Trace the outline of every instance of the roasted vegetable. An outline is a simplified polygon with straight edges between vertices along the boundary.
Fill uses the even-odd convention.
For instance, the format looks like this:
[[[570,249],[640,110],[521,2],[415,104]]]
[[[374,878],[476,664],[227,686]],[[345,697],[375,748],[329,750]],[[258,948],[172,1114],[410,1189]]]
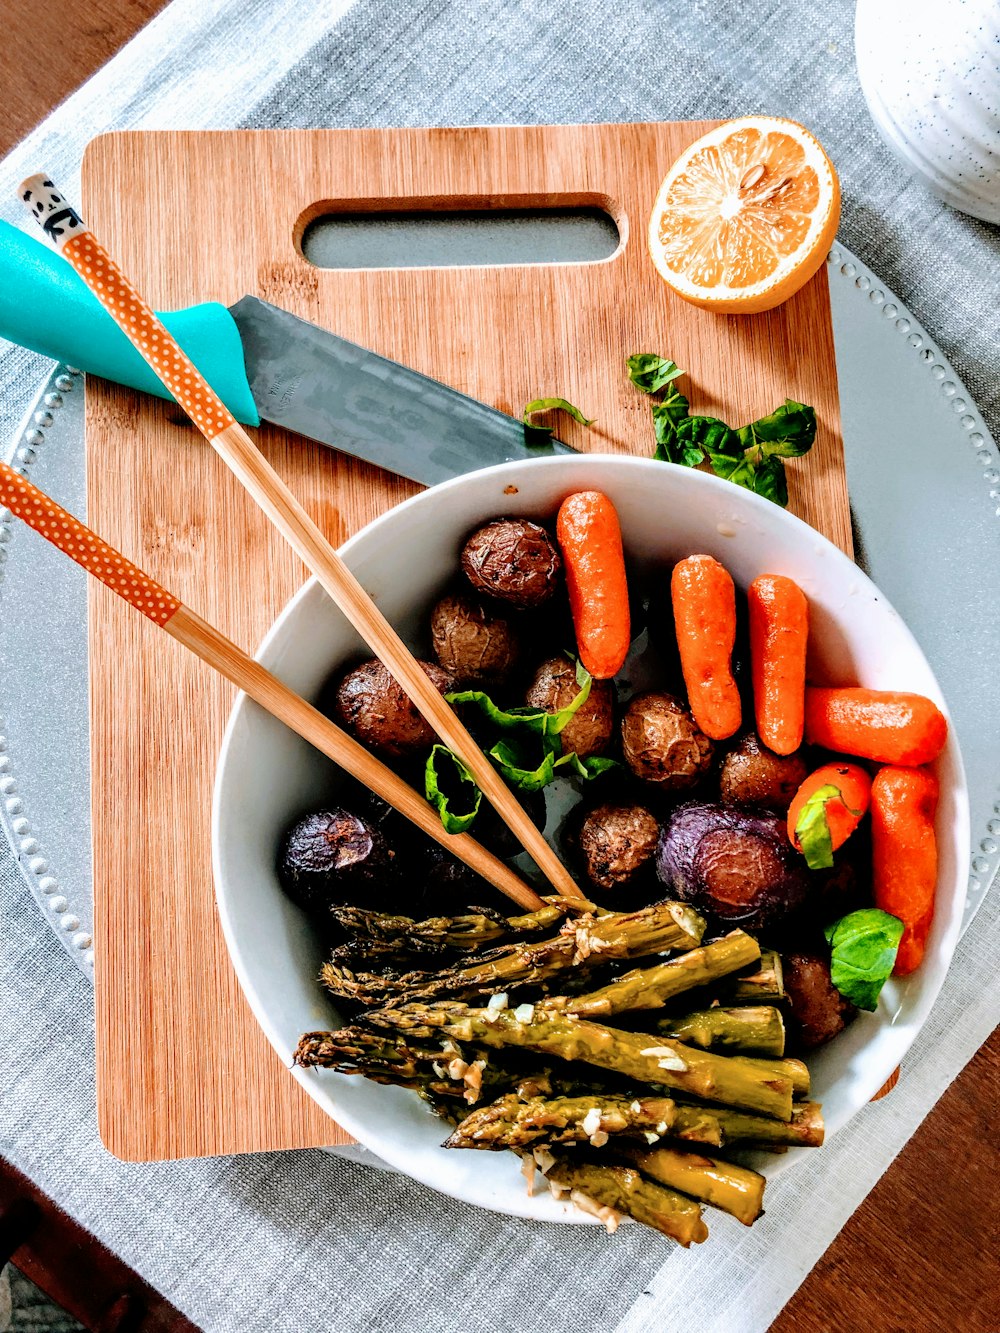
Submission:
[[[625,805],[603,804],[590,811],[583,820],[575,839],[588,880],[597,888],[606,891],[638,888],[647,880],[652,885],[655,855],[659,832],[659,822],[649,810],[638,804]]]
[[[784,1000],[786,996],[784,986],[781,956],[772,949],[761,949],[760,965],[737,976],[726,978],[714,992],[714,997],[724,1003],[738,1005],[756,1005]]]
[[[337,686],[335,706],[336,717],[357,740],[387,756],[399,758],[413,755],[432,746],[436,738],[432,729],[403,690],[380,661],[372,658],[346,674]],[[421,661],[420,666],[443,696],[455,687],[450,675],[436,664]]]
[[[743,1054],[781,1058],[784,1054],[785,1032],[781,1012],[774,1006],[742,1006],[727,1008],[716,1006],[679,1016],[666,1016],[657,1020],[654,1030],[689,1044],[716,1051],[737,1051]]]
[[[676,1105],[674,1122],[671,1128],[671,1136],[682,1140],[707,1144],[718,1147],[748,1144],[779,1151],[788,1146],[818,1147],[822,1145],[825,1131],[820,1106],[816,1103],[804,1102],[794,1104],[791,1120],[786,1122],[723,1108],[684,1103]]]
[[[614,505],[608,497],[598,491],[585,491],[568,496],[560,507],[557,519],[557,537],[562,553],[578,651],[584,666],[596,680],[611,679],[620,670],[628,653],[631,639],[629,598],[620,524]]]
[[[895,975],[908,975],[922,960],[933,917],[938,867],[937,847],[934,822],[939,793],[937,778],[926,770],[887,766],[877,774],[872,786],[873,889],[875,905],[903,921],[905,928],[896,958]]]
[[[654,1084],[694,1097],[787,1120],[792,1114],[793,1082],[776,1068],[781,1062],[718,1055],[662,1037],[616,1029],[530,1004],[511,1010],[476,1009],[460,1003],[446,1002],[435,1004],[411,1003],[398,1008],[379,1009],[368,1016],[372,1024],[422,1039],[429,1039],[436,1030],[459,1041],[495,1048],[518,1048],[554,1056],[565,1061],[580,1061],[640,1082]]]
[[[382,834],[392,853],[397,874],[379,904],[382,910],[412,918],[437,917],[483,908],[509,913],[510,902],[484,879],[377,796],[352,781],[345,786],[342,802]],[[472,831],[474,837],[496,855],[506,860],[520,853],[521,847],[493,807],[483,800]],[[546,817],[544,792],[522,794],[521,805],[537,828],[544,828]],[[362,907],[374,905],[361,896],[351,901]]]
[[[577,905],[553,898],[538,912],[511,917],[504,914],[485,914],[477,912],[455,916],[441,915],[420,920],[408,916],[383,914],[356,907],[337,908],[333,914],[337,924],[362,949],[367,942],[392,946],[402,958],[413,952],[455,950],[470,954],[499,944],[538,937],[561,927],[570,906],[583,910],[593,905]]]
[[[710,770],[713,753],[713,744],[697,726],[689,710],[676,698],[668,694],[649,691],[635,696],[627,706],[621,724],[622,751],[627,764],[636,776],[667,791],[687,790],[697,784]]]
[[[679,994],[723,977],[759,960],[761,952],[756,941],[742,930],[735,930],[721,939],[690,949],[676,957],[652,966],[627,971],[598,989],[574,996],[558,996],[542,1002],[542,1008],[588,1017],[599,1018],[622,1012],[662,1008],[665,1003]]]
[[[697,913],[682,904],[663,902],[632,913],[609,912],[597,917],[581,916],[565,924],[555,936],[541,940],[508,944],[436,972],[418,971],[390,976],[361,973],[330,963],[321,971],[324,984],[336,994],[368,1004],[403,1003],[411,999],[432,999],[449,995],[467,997],[506,990],[510,987],[554,982],[562,988],[566,983],[565,973],[586,966],[591,956],[607,960],[637,958],[673,949],[688,950],[698,947],[705,923]]]
[[[807,687],[805,701],[805,738],[807,742],[838,752],[890,764],[916,766],[932,762],[944,747],[947,737],[947,721],[933,701],[919,694],[859,688],[829,688]]]
[[[788,1044],[791,1049],[810,1050],[828,1041],[839,1033],[856,1014],[856,1009],[832,984],[829,962],[819,954],[787,953],[782,955],[784,981],[790,1012],[788,1023]]]
[[[736,636],[736,603],[733,579],[720,563],[709,555],[693,555],[679,562],[674,568],[671,579],[671,593],[678,648],[691,711],[700,729],[714,741],[732,736],[741,726],[742,704],[732,669],[732,657]]]
[[[784,820],[772,814],[748,812],[725,806],[692,802],[677,808],[663,828],[657,851],[657,872],[662,883],[682,899],[727,925],[738,924],[749,930],[758,930],[779,921],[803,902],[809,887],[809,871],[790,845]]]
[[[809,775],[796,792],[788,811],[787,824],[790,841],[804,856],[809,867],[814,870],[833,868],[833,854],[854,832],[868,809],[872,784],[868,773],[859,765],[842,761],[836,761],[822,766]]]
[[[461,555],[461,569],[478,592],[526,610],[539,606],[550,599],[560,584],[563,563],[557,547],[543,527],[526,519],[497,519],[481,527],[468,538]]]
[[[430,629],[433,648],[439,665],[460,684],[494,684],[507,678],[516,667],[520,652],[520,636],[513,620],[468,593],[450,593],[439,600],[430,614]]]
[[[625,1148],[624,1154],[644,1175],[668,1187],[728,1212],[749,1227],[763,1211],[764,1176],[748,1168],[728,1163],[695,1150],[658,1145],[652,1148]]]
[[[615,692],[613,682],[593,679],[587,697],[559,734],[562,754],[576,753],[581,759],[602,754],[607,750],[613,736]],[[570,705],[580,692],[575,664],[564,654],[545,659],[537,668],[525,696],[525,705],[555,714]]]
[[[526,1100],[509,1094],[468,1114],[443,1145],[449,1148],[494,1150],[529,1147],[536,1143],[593,1142],[594,1146],[603,1146],[611,1136],[663,1136],[673,1119],[674,1103],[670,1098],[596,1095],[577,1097],[534,1097]]]
[[[381,833],[363,818],[340,807],[334,807],[307,816],[293,825],[287,832],[280,851],[278,869],[279,879],[286,894],[305,910],[316,913],[326,912],[333,906],[357,901],[376,908],[384,904],[394,878],[393,854]]]
[[[778,755],[791,755],[802,744],[809,612],[807,598],[797,584],[785,576],[764,574],[755,579],[748,590],[748,612],[755,716],[759,734],[766,745]]]
[[[725,805],[735,805],[784,813],[807,774],[807,762],[798,754],[783,756],[776,755],[764,746],[754,731],[743,733],[726,753],[721,765],[719,778],[720,798]]]
[[[647,1178],[631,1167],[588,1161],[568,1153],[547,1168],[545,1175],[553,1190],[567,1191],[577,1206],[597,1216],[611,1231],[616,1227],[619,1214],[626,1214],[676,1240],[684,1247],[707,1240],[708,1231],[702,1219],[700,1206],[693,1200]]]

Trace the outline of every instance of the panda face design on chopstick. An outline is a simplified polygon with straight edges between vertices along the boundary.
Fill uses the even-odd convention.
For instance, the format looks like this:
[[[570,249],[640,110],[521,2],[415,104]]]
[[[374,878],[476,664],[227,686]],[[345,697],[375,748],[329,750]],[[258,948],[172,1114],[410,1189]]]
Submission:
[[[26,180],[21,187],[21,197],[49,239],[59,250],[75,235],[82,233],[85,229],[80,217],[57,190],[52,181],[43,175],[37,175]]]

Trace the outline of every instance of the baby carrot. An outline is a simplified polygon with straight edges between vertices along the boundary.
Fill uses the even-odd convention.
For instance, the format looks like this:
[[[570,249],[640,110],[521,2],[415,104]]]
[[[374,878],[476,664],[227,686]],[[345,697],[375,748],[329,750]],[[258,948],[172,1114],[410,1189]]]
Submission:
[[[757,731],[765,746],[779,755],[789,755],[800,746],[803,734],[808,608],[806,597],[797,584],[785,576],[764,574],[753,580],[748,593],[748,611],[752,682]]]
[[[894,971],[896,975],[907,975],[918,967],[922,959],[933,916],[937,873],[937,852],[934,821],[938,797],[938,783],[931,773],[919,768],[885,767],[878,772],[872,784],[873,895],[876,906],[903,921],[905,929],[898,949]]]
[[[597,679],[611,679],[623,665],[629,649],[631,633],[628,592],[620,526],[616,509],[608,497],[595,490],[570,495],[560,506],[557,519],[557,537],[563,557],[570,605],[580,659],[587,671]]]
[[[842,761],[836,761],[822,766],[807,777],[796,792],[789,808],[787,824],[789,837],[793,845],[804,854],[810,867],[815,870],[833,865],[832,853],[840,847],[855,830],[868,809],[872,785],[868,773],[858,765]]]
[[[696,722],[705,735],[714,740],[726,739],[739,729],[741,721],[740,695],[732,673],[731,660],[736,632],[735,588],[731,576],[719,562],[707,555],[693,555],[679,562],[673,569],[671,587],[677,644],[690,707]]]
[[[885,763],[915,766],[932,761],[943,749],[947,735],[947,723],[942,713],[930,699],[914,693],[880,691],[862,688],[829,688],[807,687],[805,699],[805,741],[836,751]]]

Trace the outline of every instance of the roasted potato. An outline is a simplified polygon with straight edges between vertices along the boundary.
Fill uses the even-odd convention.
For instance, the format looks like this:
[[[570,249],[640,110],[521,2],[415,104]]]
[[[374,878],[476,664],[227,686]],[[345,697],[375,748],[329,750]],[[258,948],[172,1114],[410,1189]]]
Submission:
[[[626,762],[636,777],[659,786],[661,790],[685,790],[697,784],[709,772],[714,751],[713,743],[698,728],[689,710],[674,696],[660,692],[649,691],[635,696],[626,707],[621,726],[622,749]]]
[[[782,920],[803,903],[810,885],[808,869],[789,843],[785,821],[778,816],[701,802],[689,802],[675,809],[661,832],[657,852],[657,875],[668,890],[724,926],[739,926],[749,931],[762,930]]]
[[[857,1009],[833,986],[828,959],[819,954],[789,952],[782,955],[784,981],[790,1012],[788,1027],[790,1046],[801,1051],[808,1051],[831,1040],[855,1017]]]
[[[659,820],[642,805],[601,804],[586,815],[574,839],[588,879],[596,888],[606,891],[637,888],[645,880],[651,881],[659,831]]]
[[[362,743],[388,757],[402,758],[431,747],[436,739],[435,733],[382,663],[373,658],[349,672],[341,680],[336,691],[334,707],[335,718]],[[420,666],[443,695],[456,685],[451,675],[436,664],[421,661]]]
[[[538,607],[552,597],[561,582],[562,560],[556,545],[543,527],[526,519],[497,519],[481,527],[468,538],[461,554],[461,568],[476,591],[524,610]]]
[[[437,602],[430,616],[430,630],[433,649],[439,665],[460,684],[487,685],[502,681],[514,671],[520,654],[520,636],[513,620],[469,594],[463,592],[446,595]]]
[[[771,810],[786,815],[792,799],[808,772],[807,764],[798,752],[784,757],[773,753],[765,747],[753,730],[741,734],[723,758],[719,775],[720,797],[724,804]]]
[[[383,837],[392,855],[396,874],[390,885],[391,905],[380,909],[418,917],[464,913],[472,906],[491,907],[509,913],[509,901],[490,884],[378,796],[352,781],[345,789],[344,799]],[[498,857],[509,859],[523,851],[520,844],[485,798],[470,833]],[[544,829],[547,811],[544,792],[518,793],[519,802],[537,828]]]
[[[615,692],[613,682],[594,679],[587,698],[560,734],[563,754],[574,753],[583,758],[604,753],[613,738]],[[574,663],[564,655],[545,659],[537,668],[525,696],[526,705],[554,713],[569,705],[580,691]]]
[[[309,815],[298,821],[287,831],[279,853],[278,874],[283,889],[292,900],[309,912],[321,914],[332,906],[350,903],[378,906],[385,902],[390,893],[395,873],[393,854],[381,832],[361,816],[339,807],[332,807]]]

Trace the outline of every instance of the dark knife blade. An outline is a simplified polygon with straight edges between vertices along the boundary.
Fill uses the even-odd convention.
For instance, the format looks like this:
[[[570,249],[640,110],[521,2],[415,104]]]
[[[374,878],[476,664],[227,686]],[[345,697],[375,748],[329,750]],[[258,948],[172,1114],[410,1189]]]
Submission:
[[[528,444],[523,423],[416,371],[378,355],[257,298],[247,295],[229,309],[242,338],[247,375],[257,408],[264,419],[428,486],[467,472],[505,462],[574,452],[555,438]]]

